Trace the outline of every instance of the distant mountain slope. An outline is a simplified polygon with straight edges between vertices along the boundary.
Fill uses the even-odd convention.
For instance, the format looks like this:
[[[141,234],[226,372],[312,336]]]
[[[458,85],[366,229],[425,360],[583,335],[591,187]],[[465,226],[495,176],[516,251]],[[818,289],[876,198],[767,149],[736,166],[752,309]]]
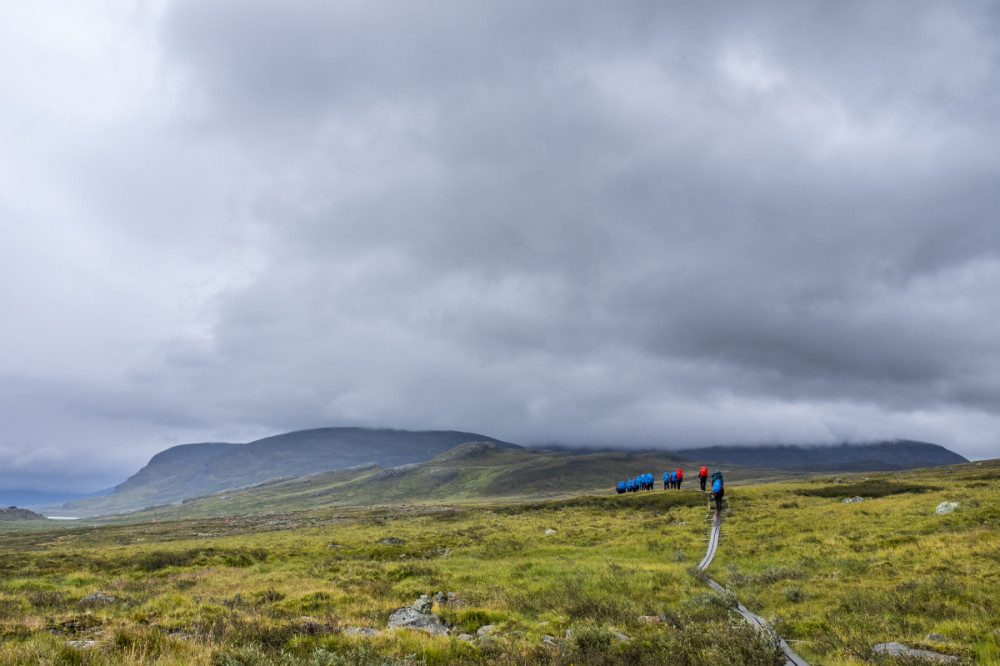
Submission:
[[[351,428],[322,428],[288,433],[259,440],[247,444],[203,443],[179,445],[156,454],[148,464],[106,496],[81,499],[42,508],[50,513],[58,512],[76,516],[89,516],[135,510],[148,506],[170,504],[191,497],[258,483],[274,478],[297,477],[327,470],[343,469],[369,463],[389,467],[425,461],[460,444],[473,441],[490,442],[502,448],[521,448],[517,445],[475,433],[448,431],[415,432],[403,430]]]
[[[38,520],[46,520],[45,516],[34,512],[24,508],[20,508],[15,506],[0,508],[0,521],[15,521]]]
[[[828,446],[807,446],[785,445],[759,446],[715,446],[698,449],[683,449],[676,452],[691,459],[766,468],[806,471],[883,471],[937,466],[969,462],[964,457],[936,444],[906,440],[893,440],[866,444],[844,444]]]
[[[650,471],[659,480],[663,472],[681,466],[688,470],[689,479],[697,472],[677,454],[664,451],[633,454],[617,451],[575,455],[566,452],[534,449],[503,449],[493,443],[468,443],[446,452],[426,462],[385,469],[371,465],[270,482],[186,500],[183,504],[159,508],[158,518],[184,518],[255,513],[271,513],[331,506],[360,506],[430,502],[437,503],[510,499],[540,499],[589,492],[612,492],[617,480]],[[785,478],[792,474],[729,465],[726,469],[726,479],[730,482]],[[702,502],[697,493],[690,493],[691,502]],[[696,481],[690,480],[687,488],[696,489]]]

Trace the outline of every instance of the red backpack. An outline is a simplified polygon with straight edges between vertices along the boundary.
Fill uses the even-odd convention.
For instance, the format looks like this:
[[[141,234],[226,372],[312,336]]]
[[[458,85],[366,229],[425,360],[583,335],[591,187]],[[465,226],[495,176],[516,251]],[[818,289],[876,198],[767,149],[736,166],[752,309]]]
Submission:
[[[681,468],[677,468],[676,472],[678,481],[683,479],[683,473]]]
[[[700,474],[698,475],[702,477],[706,477],[708,476],[707,467],[703,465],[700,469]]]

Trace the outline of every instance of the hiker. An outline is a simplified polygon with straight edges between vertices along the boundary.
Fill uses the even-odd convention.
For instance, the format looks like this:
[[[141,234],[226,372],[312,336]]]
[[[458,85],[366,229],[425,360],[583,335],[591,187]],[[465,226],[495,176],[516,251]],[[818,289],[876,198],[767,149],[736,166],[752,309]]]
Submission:
[[[616,489],[618,494],[623,494],[625,491],[626,482],[623,480],[617,483],[617,487]]]
[[[707,468],[706,466],[701,466],[699,473],[700,487],[700,491],[705,491],[706,487],[706,483],[708,475]]]
[[[664,472],[663,475],[663,488],[664,490],[668,489],[669,479],[670,479],[669,474],[669,472]]]
[[[720,474],[719,478],[713,479],[712,494],[716,504],[716,511],[721,513],[722,505],[722,501],[724,494],[724,485]]]
[[[677,486],[677,482],[676,471],[672,471],[670,474],[670,487],[674,490]]]
[[[683,480],[683,473],[682,468],[677,468],[676,473],[676,480],[677,478],[676,486],[677,490],[681,488],[681,484]]]

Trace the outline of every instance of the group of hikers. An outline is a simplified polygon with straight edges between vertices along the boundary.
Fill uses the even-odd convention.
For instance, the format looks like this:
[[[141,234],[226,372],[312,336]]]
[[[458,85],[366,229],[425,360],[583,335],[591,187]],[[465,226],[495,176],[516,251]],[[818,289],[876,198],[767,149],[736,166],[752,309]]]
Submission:
[[[617,493],[620,494],[631,492],[636,492],[644,490],[654,490],[654,476],[650,473],[645,473],[629,479],[617,482]]]
[[[632,478],[619,481],[616,488],[618,494],[628,493],[654,489],[654,476],[650,473],[644,473]],[[711,497],[715,501],[717,510],[721,510],[721,503],[725,493],[722,471],[716,470],[712,475]],[[682,468],[678,467],[675,471],[663,472],[663,489],[680,489],[684,477]],[[706,466],[701,466],[699,472],[700,491],[705,491],[708,478],[708,470]]]

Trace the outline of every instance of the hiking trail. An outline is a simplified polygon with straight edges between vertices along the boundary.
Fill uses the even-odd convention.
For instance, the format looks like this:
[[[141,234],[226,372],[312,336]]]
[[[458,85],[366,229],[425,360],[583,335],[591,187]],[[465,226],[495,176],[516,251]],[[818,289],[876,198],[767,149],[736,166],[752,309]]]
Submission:
[[[784,666],[810,666],[807,662],[795,653],[783,638],[779,636],[764,619],[745,608],[738,600],[736,608],[738,613],[761,630],[776,636],[788,660]],[[719,511],[713,509],[712,520],[712,526],[707,551],[705,556],[697,567],[698,571],[706,572],[714,557],[717,550],[721,532],[721,516]],[[707,577],[708,585],[720,593],[724,588],[711,578]]]

